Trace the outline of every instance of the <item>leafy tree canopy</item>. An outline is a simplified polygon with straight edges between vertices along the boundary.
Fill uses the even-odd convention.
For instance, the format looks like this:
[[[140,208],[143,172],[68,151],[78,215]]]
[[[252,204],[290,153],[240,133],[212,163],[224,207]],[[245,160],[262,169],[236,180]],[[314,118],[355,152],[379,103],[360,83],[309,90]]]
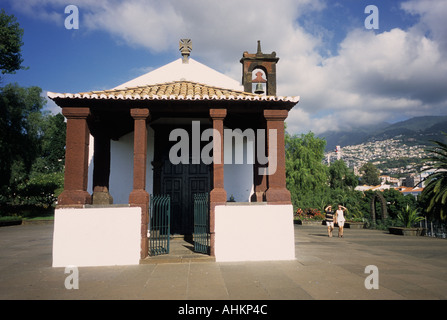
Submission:
[[[41,110],[47,101],[41,96],[42,90],[35,86],[27,88],[21,87],[17,84],[8,84],[0,89],[0,215],[21,214],[25,211],[48,210],[54,203],[58,194],[62,190],[65,146],[65,126],[64,117],[60,114],[54,116]],[[0,67],[2,74],[13,73],[17,70],[24,69],[20,64],[24,61],[21,57],[21,51],[23,31],[19,26],[14,16],[8,16],[2,8],[0,15]]]
[[[380,172],[374,164],[368,162],[363,165],[359,170],[360,171],[362,175],[361,179],[361,183],[367,185],[376,185],[380,184],[380,181],[379,176]]]
[[[17,172],[22,170],[29,172],[36,156],[39,151],[39,140],[42,134],[41,129],[41,110],[46,102],[41,95],[41,89],[37,87],[24,88],[14,84],[9,84],[0,89],[0,187],[9,184],[11,178],[18,174]]]
[[[20,27],[14,15],[7,15],[3,8],[0,12],[0,67],[2,74],[13,73],[17,70],[26,68],[22,66],[23,59],[21,53],[21,48],[23,44],[22,39],[24,31]]]
[[[306,134],[292,135],[286,133],[285,137],[286,159],[286,170],[287,174],[286,179],[287,186],[292,195],[292,202],[296,205],[308,193],[313,193],[323,189],[327,186],[328,176],[328,171],[327,166],[323,164],[322,160],[324,156],[324,149],[327,141],[317,137],[311,132]]]
[[[354,174],[353,170],[349,169],[344,161],[340,159],[332,163],[329,167],[329,183],[331,188],[339,188],[343,189],[345,188],[349,188],[353,189],[357,186],[359,181],[357,176]]]

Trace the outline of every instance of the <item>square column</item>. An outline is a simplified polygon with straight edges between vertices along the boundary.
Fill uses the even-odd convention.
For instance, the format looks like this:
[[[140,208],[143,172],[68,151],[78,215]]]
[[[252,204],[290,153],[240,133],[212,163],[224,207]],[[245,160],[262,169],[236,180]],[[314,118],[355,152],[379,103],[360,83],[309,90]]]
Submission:
[[[58,198],[58,207],[82,207],[86,204],[91,204],[92,199],[90,195],[87,191],[88,173],[89,139],[89,130],[87,122],[87,118],[90,114],[89,108],[82,107],[62,108],[62,113],[67,119],[65,169],[64,190]]]
[[[142,259],[148,256],[148,251],[147,227],[148,223],[149,195],[145,189],[146,179],[147,138],[147,129],[146,124],[150,114],[148,109],[143,109],[133,108],[130,112],[134,120],[134,156],[133,179],[133,189],[129,196],[129,203],[132,208],[137,206],[141,208],[141,249],[140,254]]]
[[[253,177],[254,193],[251,199],[252,202],[265,202],[265,193],[267,189],[267,176],[259,172],[262,169],[267,165],[260,164],[259,159],[259,153],[266,154],[267,146],[267,140],[264,145],[265,146],[264,150],[260,150],[259,141],[258,141],[259,137],[258,135],[255,145],[255,162],[253,166]],[[258,130],[266,130],[266,123],[261,123],[257,125]],[[267,135],[264,139],[268,139]]]
[[[276,157],[276,170],[268,173],[268,188],[266,192],[266,201],[273,204],[291,204],[291,196],[286,187],[285,151],[284,133],[284,121],[288,115],[288,110],[264,110],[264,116],[267,122],[268,152],[269,157],[272,156]],[[272,145],[270,134],[272,130],[276,130],[276,152],[270,149]]]
[[[94,137],[94,150],[93,163],[94,167],[93,172],[93,187],[92,202],[93,204],[104,205],[113,204],[113,199],[109,192],[110,163],[111,154],[110,153],[110,138],[105,134],[99,131]]]
[[[213,188],[210,193],[210,255],[215,257],[215,207],[218,205],[222,205],[226,204],[227,196],[224,186],[224,144],[223,139],[224,135],[223,126],[223,121],[226,117],[227,111],[226,109],[210,109],[210,116],[212,120],[214,132],[213,137]]]

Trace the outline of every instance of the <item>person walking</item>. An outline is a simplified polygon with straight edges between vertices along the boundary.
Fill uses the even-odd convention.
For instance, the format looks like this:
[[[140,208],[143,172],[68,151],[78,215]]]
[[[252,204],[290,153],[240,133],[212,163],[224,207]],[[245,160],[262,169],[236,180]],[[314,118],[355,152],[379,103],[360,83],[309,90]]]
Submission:
[[[326,222],[328,234],[329,237],[332,237],[332,232],[334,228],[334,212],[332,211],[332,207],[333,206],[329,205],[325,208],[326,218]]]
[[[339,229],[338,237],[343,237],[343,232],[345,219],[344,214],[344,212],[348,209],[340,204],[339,203],[338,208],[335,213],[335,221],[337,222]]]

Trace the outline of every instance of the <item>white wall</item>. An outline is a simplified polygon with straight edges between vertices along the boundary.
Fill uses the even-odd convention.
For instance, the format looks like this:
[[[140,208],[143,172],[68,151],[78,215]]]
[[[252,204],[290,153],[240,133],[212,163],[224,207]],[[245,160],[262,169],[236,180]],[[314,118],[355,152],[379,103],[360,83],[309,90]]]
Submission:
[[[232,261],[256,261],[279,260],[295,260],[295,244],[293,218],[293,209],[292,205],[273,205],[248,203],[246,204],[236,204],[232,205],[216,206],[215,211],[215,253],[217,262]]]
[[[141,209],[137,207],[108,207],[103,208],[63,209],[55,209],[55,215],[53,241],[53,267],[65,267],[69,265],[80,266],[138,265],[140,258]]]
[[[254,191],[253,182],[253,165],[241,164],[224,164],[224,187],[227,193],[227,201],[232,194],[236,202],[249,202],[252,195]]]
[[[132,132],[123,136],[117,141],[111,141],[111,157],[109,187],[109,191],[113,198],[113,204],[127,204],[129,195],[133,188],[133,153],[134,133]],[[253,186],[253,165],[250,159],[254,159],[254,149],[248,148],[248,160],[247,157],[247,141],[244,139],[241,146],[237,139],[231,147],[233,156],[230,163],[224,163],[224,186],[227,192],[228,200],[232,194],[237,202],[249,202],[250,198],[254,191]],[[148,126],[148,150],[146,180],[146,190],[150,195],[153,191],[153,167],[151,163],[154,158],[154,130]],[[93,166],[93,156],[94,140],[92,136],[90,142],[88,190],[92,194]],[[235,154],[237,150],[244,150],[244,164],[236,164]],[[224,153],[228,153],[228,146],[225,147]]]
[[[94,145],[94,137],[91,135],[89,135],[89,145],[88,168],[88,175],[87,190],[91,195],[93,188],[93,169],[94,165],[93,165]]]
[[[128,204],[129,195],[133,188],[133,161],[134,133],[132,132],[123,136],[117,141],[111,141],[111,160],[110,167],[109,192],[113,198],[113,204]],[[153,191],[153,168],[151,163],[154,158],[154,130],[148,126],[148,135],[147,148],[148,152],[147,157],[146,186],[146,190],[150,195]],[[94,141],[93,137],[90,137],[89,164],[88,191],[92,194],[93,168],[93,155]]]
[[[111,148],[110,146],[111,154],[110,172],[109,183],[109,192],[113,198],[113,204],[125,204],[129,202],[129,195],[133,188],[133,155],[134,133],[132,132],[122,137],[117,141],[111,141]]]
[[[224,143],[224,187],[227,193],[227,199],[229,199],[232,194],[236,202],[249,202],[254,191],[253,176],[254,148],[254,142],[245,138],[243,139],[235,139],[231,145]],[[242,163],[236,159],[236,153],[239,153],[243,151],[243,155]],[[234,135],[241,137],[241,135],[233,131]],[[230,147],[231,149],[231,153],[229,153]],[[231,154],[231,158],[227,156]]]

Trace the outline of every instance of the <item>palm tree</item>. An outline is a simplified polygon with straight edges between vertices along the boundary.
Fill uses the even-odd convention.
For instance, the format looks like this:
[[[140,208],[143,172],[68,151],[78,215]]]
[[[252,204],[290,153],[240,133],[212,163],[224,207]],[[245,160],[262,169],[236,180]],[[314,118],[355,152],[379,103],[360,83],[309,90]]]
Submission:
[[[427,213],[438,214],[441,220],[445,220],[447,216],[447,144],[440,141],[433,141],[437,146],[427,150],[433,154],[429,159],[433,162],[432,166],[429,170],[435,170],[425,179],[426,185],[422,193],[423,198],[427,197],[429,201],[428,207],[426,209]],[[443,134],[447,137],[446,133]]]
[[[407,206],[398,213],[397,217],[398,221],[402,223],[405,228],[410,228],[414,226],[417,222],[421,221],[425,218],[424,217],[419,215],[417,209],[412,209],[407,203]]]

